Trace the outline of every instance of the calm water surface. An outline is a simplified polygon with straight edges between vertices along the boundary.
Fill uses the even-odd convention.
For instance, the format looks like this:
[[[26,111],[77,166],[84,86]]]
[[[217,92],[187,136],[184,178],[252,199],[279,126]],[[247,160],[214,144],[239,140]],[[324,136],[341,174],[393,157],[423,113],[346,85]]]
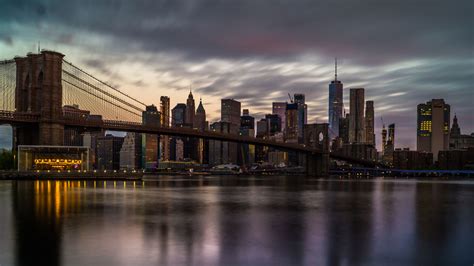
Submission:
[[[0,265],[243,265],[474,265],[474,181],[445,181],[385,180],[381,179],[366,181],[334,180],[317,180],[295,181],[291,178],[187,178],[171,177],[156,181],[137,182],[109,181],[0,181]]]

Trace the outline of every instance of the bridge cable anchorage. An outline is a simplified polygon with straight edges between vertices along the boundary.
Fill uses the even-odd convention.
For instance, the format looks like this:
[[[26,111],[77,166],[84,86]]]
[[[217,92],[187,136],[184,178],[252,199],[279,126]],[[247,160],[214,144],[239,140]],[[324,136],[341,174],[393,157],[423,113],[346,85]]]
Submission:
[[[146,106],[146,104],[126,94],[119,90],[104,82],[98,79],[80,68],[69,62],[63,59],[63,63],[64,62],[69,65],[83,73],[95,80],[110,88],[128,98],[140,104],[141,105]]]
[[[125,111],[131,114],[135,115],[139,117],[141,117],[141,115],[140,113],[136,113],[130,110],[126,109],[125,108],[110,101],[102,98],[102,100],[108,103]],[[63,82],[65,82],[74,87],[82,91],[94,96],[96,96],[82,88],[68,81],[63,79]]]

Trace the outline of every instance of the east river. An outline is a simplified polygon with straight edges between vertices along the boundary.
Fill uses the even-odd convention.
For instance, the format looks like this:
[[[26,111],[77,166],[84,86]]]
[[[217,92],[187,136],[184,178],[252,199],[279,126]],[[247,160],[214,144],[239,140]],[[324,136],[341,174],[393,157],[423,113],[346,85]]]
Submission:
[[[0,265],[226,265],[474,265],[474,181],[389,179],[351,180],[332,179],[322,180],[301,180],[290,177],[166,177],[151,181],[0,181]]]

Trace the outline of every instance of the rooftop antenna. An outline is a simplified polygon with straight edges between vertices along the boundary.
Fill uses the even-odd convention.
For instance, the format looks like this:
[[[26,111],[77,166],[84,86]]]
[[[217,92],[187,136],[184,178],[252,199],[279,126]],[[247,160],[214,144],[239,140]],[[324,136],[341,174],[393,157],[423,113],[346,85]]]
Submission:
[[[337,81],[337,57],[335,57],[335,81]]]
[[[38,55],[40,52],[40,41],[38,41],[38,47],[37,45],[38,49]]]

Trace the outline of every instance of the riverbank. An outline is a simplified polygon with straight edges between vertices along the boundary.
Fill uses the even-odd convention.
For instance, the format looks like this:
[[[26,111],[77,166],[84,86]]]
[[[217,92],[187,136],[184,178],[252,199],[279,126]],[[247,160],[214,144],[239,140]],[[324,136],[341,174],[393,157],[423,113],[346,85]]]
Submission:
[[[142,180],[143,173],[139,172],[96,172],[91,171],[75,172],[57,172],[49,171],[36,172],[30,171],[26,172],[12,171],[0,171],[0,180],[35,180],[39,179],[46,180],[124,180],[137,181]]]

